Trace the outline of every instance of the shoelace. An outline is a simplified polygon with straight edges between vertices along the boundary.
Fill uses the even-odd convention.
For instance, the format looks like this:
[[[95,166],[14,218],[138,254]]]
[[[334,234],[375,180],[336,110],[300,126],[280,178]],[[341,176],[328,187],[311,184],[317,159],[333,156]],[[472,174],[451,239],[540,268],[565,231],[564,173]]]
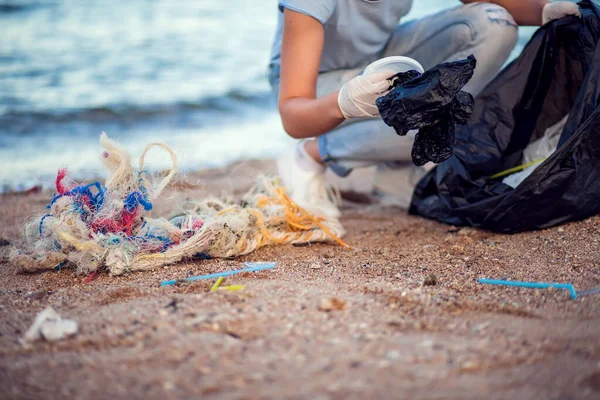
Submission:
[[[341,193],[339,189],[336,185],[332,184],[326,184],[325,183],[326,187],[325,189],[330,200],[337,208],[341,207],[342,201],[342,197]]]
[[[324,175],[318,174],[308,183],[311,187],[307,188],[310,192],[315,194],[316,198],[315,200],[319,203],[331,207],[338,208],[341,204],[341,194],[339,190],[335,185],[325,183]]]

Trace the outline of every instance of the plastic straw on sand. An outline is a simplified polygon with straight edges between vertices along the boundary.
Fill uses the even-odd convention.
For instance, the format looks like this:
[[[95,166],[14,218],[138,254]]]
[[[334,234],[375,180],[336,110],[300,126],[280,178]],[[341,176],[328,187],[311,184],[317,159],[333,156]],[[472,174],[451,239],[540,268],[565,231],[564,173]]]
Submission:
[[[577,294],[573,285],[571,284],[552,283],[532,282],[512,281],[487,279],[481,278],[477,281],[483,284],[487,284],[507,286],[523,287],[528,288],[536,288],[547,289],[551,288],[560,289],[565,289],[569,291],[573,300],[577,299]]]
[[[248,262],[243,264],[249,267],[238,270],[227,271],[216,273],[185,278],[186,281],[191,281],[212,279],[222,277],[229,276],[241,273],[248,272],[255,272],[275,268],[278,264],[275,262]],[[161,286],[165,286],[177,284],[176,283],[181,280],[176,279],[172,280],[166,281],[161,282]]]

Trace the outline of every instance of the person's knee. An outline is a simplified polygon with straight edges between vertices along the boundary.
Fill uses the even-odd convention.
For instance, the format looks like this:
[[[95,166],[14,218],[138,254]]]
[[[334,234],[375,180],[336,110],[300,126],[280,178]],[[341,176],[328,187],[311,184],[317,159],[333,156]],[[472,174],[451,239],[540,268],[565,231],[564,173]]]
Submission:
[[[504,8],[494,4],[486,3],[473,3],[462,7],[461,12],[465,22],[473,32],[473,39],[470,46],[477,60],[477,66],[475,74],[469,83],[463,89],[475,96],[493,79],[508,59],[518,39],[518,28],[512,16]]]
[[[474,31],[474,36],[478,39],[486,42],[486,44],[504,54],[510,52],[516,44],[518,39],[518,26],[511,14],[503,7],[495,4],[487,3],[473,3],[466,6],[470,24]]]

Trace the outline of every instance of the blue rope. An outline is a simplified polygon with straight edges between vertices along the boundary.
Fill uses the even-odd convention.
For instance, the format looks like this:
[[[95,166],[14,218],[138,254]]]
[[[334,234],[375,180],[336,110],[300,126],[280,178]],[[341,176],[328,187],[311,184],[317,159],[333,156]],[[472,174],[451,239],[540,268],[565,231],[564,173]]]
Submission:
[[[91,184],[86,186],[87,192],[90,197],[90,200],[94,208],[94,210],[96,210],[102,206],[105,198],[105,189],[99,182],[95,182]],[[91,191],[88,189],[93,186],[97,188],[97,194],[93,196],[91,195]]]
[[[52,214],[45,214],[41,219],[39,225],[39,233],[40,237],[43,237],[43,224],[44,220],[48,217],[52,217]]]
[[[81,203],[81,197],[85,196],[89,199],[91,208],[95,211],[103,206],[105,199],[106,188],[102,186],[98,181],[87,185],[78,186],[63,194],[54,194],[53,198],[46,208],[50,209],[55,202],[62,197],[65,196],[75,197],[76,203]],[[124,202],[124,208],[129,212],[133,212],[138,204],[142,205],[146,211],[152,210],[153,206],[151,202],[147,200],[147,193],[146,189],[142,187],[139,192],[130,193],[126,198]],[[86,216],[88,214],[79,204],[76,209],[82,215]],[[98,190],[95,196],[90,189],[90,188],[94,187]]]
[[[63,194],[54,194],[50,204],[45,208],[50,209],[53,204],[60,198],[64,196],[77,196],[77,201],[83,195],[87,196],[90,200],[92,207],[96,210],[101,207],[104,201],[105,189],[99,182],[95,182],[87,185],[78,186]],[[93,195],[90,189],[91,187],[95,187],[98,192],[96,195]]]
[[[115,236],[108,239],[107,243],[113,245],[115,245],[121,243],[121,239],[117,236]]]
[[[152,210],[152,203],[148,201],[144,198],[144,195],[139,192],[131,192],[126,198],[124,202],[124,208],[129,212],[133,212],[135,208],[136,208],[138,204],[142,205],[146,211]]]
[[[62,267],[63,266],[65,265],[67,261],[64,261],[60,263],[54,267],[53,268],[54,271],[60,271]]]
[[[60,198],[63,197],[63,194],[58,195],[56,194],[55,193],[51,201],[46,207],[48,209],[50,209],[53,204]]]
[[[78,200],[77,198],[76,200],[73,204],[73,206],[78,213],[84,218],[87,217],[88,213],[81,205],[77,200]]]

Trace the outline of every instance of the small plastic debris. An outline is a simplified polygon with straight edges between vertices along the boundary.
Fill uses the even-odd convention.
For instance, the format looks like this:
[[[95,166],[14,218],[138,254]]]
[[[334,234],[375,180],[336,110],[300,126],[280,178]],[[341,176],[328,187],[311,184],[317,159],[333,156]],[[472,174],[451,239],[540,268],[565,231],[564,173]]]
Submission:
[[[218,289],[220,290],[237,291],[242,290],[244,287],[244,285],[232,285],[228,286],[222,286]]]
[[[40,300],[45,297],[48,293],[48,290],[40,290],[36,291],[28,292],[29,293],[25,294],[25,298],[31,299],[34,300]]]
[[[427,276],[426,276],[423,283],[424,286],[434,286],[438,283],[438,279],[436,275],[435,274],[431,274]]]
[[[48,341],[57,341],[73,335],[77,333],[78,327],[77,322],[73,320],[65,319],[59,319],[61,320],[49,321],[42,325],[41,329],[41,333],[44,338]]]
[[[33,342],[42,339],[53,342],[75,335],[78,330],[78,325],[76,321],[68,319],[62,319],[58,313],[51,307],[47,307],[37,315],[35,321],[23,337],[24,342]]]
[[[95,278],[97,274],[97,270],[95,271],[94,271],[90,274],[84,279],[84,283],[89,283]]]
[[[497,173],[493,175],[490,176],[490,179],[495,179],[507,176],[515,173],[516,172],[522,171],[532,166],[540,163],[546,160],[544,159],[539,159],[531,162],[513,167]]]
[[[322,267],[320,263],[316,262],[310,265],[310,269],[321,269]]]
[[[573,300],[577,299],[577,294],[573,285],[571,284],[552,283],[532,282],[514,281],[500,280],[496,280],[480,278],[477,282],[484,284],[498,285],[531,288],[535,288],[548,289],[552,288],[557,289],[565,289],[569,291]]]
[[[334,297],[329,298],[323,298],[320,302],[318,308],[320,311],[324,311],[326,312],[342,310],[346,309],[347,305],[347,301]]]
[[[241,269],[239,270],[227,271],[199,276],[189,277],[184,280],[191,281],[212,279],[220,277],[224,277],[246,272],[255,272],[275,268],[278,264],[275,262],[248,262],[244,263],[248,268]],[[175,285],[182,280],[174,279],[173,280],[161,282],[161,286]]]
[[[221,284],[223,282],[224,278],[222,275],[221,278],[220,276],[212,287],[211,286],[210,292],[214,292],[217,291],[217,290]]]

